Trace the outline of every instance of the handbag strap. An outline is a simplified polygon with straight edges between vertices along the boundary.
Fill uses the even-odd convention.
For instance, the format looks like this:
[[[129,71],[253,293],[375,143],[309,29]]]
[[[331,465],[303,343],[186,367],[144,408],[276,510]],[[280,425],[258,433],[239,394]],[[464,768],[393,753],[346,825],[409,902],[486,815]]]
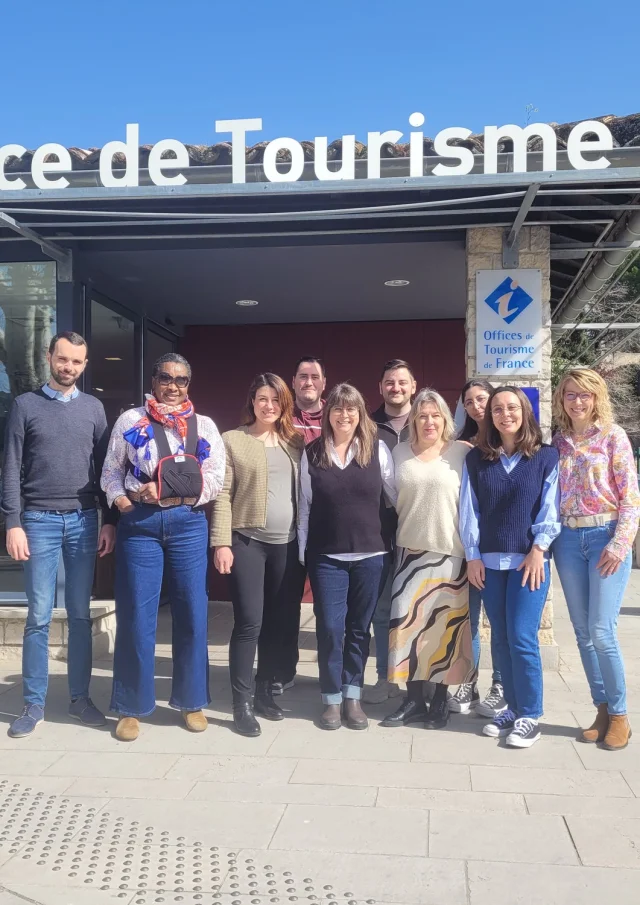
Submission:
[[[164,425],[152,418],[150,419],[154,426],[154,437],[157,447],[159,460],[165,458],[175,455],[171,450]],[[196,417],[195,413],[187,419],[187,432],[185,444],[185,454],[196,456],[198,438]]]

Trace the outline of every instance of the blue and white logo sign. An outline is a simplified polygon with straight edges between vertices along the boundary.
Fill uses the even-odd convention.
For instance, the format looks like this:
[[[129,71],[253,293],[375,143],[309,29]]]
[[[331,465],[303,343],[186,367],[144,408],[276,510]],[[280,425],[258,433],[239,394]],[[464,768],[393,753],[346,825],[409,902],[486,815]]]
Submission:
[[[513,271],[495,270],[476,271],[476,372],[485,375],[519,375],[533,377],[540,375],[542,365],[541,346],[542,338],[541,273],[540,269],[518,269]]]

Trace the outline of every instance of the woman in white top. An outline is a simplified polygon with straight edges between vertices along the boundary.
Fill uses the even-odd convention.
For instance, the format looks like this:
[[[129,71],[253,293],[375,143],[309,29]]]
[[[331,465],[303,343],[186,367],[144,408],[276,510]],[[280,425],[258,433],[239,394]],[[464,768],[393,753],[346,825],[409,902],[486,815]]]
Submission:
[[[393,452],[398,500],[397,561],[393,584],[390,629],[389,682],[407,682],[407,696],[400,708],[382,722],[383,726],[399,726],[422,721],[427,729],[443,728],[448,722],[447,690],[449,685],[474,681],[476,672],[472,650],[469,616],[469,595],[464,552],[458,531],[459,496],[464,460],[471,448],[469,444],[455,440],[455,428],[449,408],[442,397],[434,390],[424,389],[417,394],[409,416],[410,438],[396,447]],[[423,682],[435,683],[435,694],[428,709],[423,694]]]
[[[394,497],[392,460],[386,445],[377,439],[376,427],[368,415],[362,395],[350,384],[339,384],[330,393],[323,411],[321,436],[307,447],[302,456],[298,535],[301,561],[305,558],[313,592],[321,692],[325,709],[318,724],[324,729],[338,729],[341,725],[341,710],[347,726],[352,729],[366,729],[368,722],[360,704],[366,662],[369,649],[371,619],[388,571],[390,542],[383,529],[384,491],[393,504]]]

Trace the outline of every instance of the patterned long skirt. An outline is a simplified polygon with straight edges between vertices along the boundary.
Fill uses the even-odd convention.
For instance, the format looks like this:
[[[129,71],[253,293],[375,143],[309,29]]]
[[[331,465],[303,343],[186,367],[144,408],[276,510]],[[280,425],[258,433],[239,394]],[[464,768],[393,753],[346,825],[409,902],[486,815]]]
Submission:
[[[449,685],[455,685],[474,681],[476,676],[472,647],[466,562],[463,558],[399,548],[392,589],[388,678],[391,682],[428,681]]]

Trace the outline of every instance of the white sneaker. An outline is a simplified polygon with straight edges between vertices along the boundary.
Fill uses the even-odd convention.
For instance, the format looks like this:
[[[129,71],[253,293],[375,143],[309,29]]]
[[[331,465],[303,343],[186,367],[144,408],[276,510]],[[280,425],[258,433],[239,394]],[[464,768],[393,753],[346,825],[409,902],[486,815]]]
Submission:
[[[374,686],[367,688],[363,694],[363,702],[373,704],[383,703],[392,698],[402,695],[403,693],[399,686],[395,683],[390,682],[383,678],[379,678]]]
[[[484,700],[478,703],[475,708],[475,713],[480,716],[490,718],[490,719],[496,716],[507,708],[507,704],[504,698],[502,685],[496,683],[492,685]]]

